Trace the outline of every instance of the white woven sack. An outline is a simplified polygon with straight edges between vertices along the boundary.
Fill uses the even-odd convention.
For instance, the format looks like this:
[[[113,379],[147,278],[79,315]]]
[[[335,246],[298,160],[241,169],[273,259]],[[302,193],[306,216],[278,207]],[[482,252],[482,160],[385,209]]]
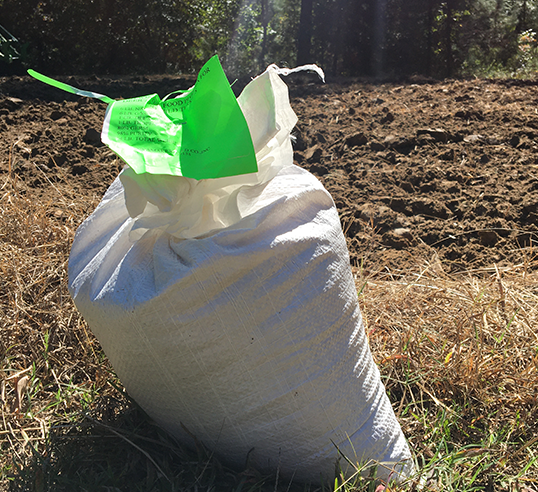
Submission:
[[[201,181],[181,177],[138,175],[126,168],[111,186],[96,210],[79,228],[70,254],[69,286],[76,305],[99,340],[127,391],[159,425],[188,442],[190,433],[229,464],[241,466],[248,462],[261,470],[276,470],[297,480],[318,482],[333,477],[340,450],[353,462],[377,461],[385,464],[377,470],[381,478],[404,476],[411,470],[409,450],[384,389],[365,337],[346,245],[336,209],[330,196],[315,176],[293,165],[290,133],[297,120],[289,104],[288,92],[275,67],[271,67],[248,85],[239,99],[253,138],[259,169],[257,174]],[[345,460],[340,460],[340,466],[354,472]]]

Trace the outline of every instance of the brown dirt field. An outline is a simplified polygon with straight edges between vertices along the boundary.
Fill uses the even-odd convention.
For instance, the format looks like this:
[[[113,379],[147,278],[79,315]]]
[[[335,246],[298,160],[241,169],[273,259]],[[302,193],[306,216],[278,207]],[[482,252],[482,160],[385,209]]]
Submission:
[[[504,265],[529,262],[538,243],[538,95],[535,82],[478,80],[396,84],[375,84],[349,80],[322,84],[304,76],[289,81],[292,105],[299,118],[295,133],[295,162],[317,175],[334,197],[348,241],[352,264],[363,268],[371,274],[377,272],[403,273],[433,265],[448,273],[462,270],[481,271]],[[60,189],[67,182],[82,195],[100,197],[120,170],[123,163],[99,139],[106,105],[98,101],[72,96],[27,77],[0,78],[0,182],[11,172],[29,185],[36,200],[51,200],[51,186]],[[103,93],[115,98],[157,93],[162,97],[173,90],[189,88],[193,80],[164,77],[128,77],[119,79],[65,78],[66,82],[81,88]],[[62,210],[56,212],[61,221]]]

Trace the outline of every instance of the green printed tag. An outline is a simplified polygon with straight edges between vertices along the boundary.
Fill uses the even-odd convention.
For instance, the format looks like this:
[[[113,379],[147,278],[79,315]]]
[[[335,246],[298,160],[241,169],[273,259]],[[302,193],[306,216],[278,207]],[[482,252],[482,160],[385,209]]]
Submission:
[[[52,80],[42,76],[36,78],[73,93],[97,98],[109,102],[102,131],[102,140],[138,173],[178,175],[196,179],[216,178],[257,172],[257,164],[253,145],[247,123],[216,55],[203,66],[193,87],[176,98],[161,100],[157,94],[116,101],[99,94],[79,90]]]

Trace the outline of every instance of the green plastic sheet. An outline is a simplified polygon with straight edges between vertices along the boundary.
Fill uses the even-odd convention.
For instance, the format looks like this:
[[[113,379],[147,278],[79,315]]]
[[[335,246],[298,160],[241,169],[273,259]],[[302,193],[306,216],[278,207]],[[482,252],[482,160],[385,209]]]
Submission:
[[[228,82],[217,56],[213,56],[202,68],[193,87],[175,97],[162,99],[156,94],[122,100],[114,100],[102,95],[77,89],[32,71],[28,72],[40,80],[72,93],[97,98],[109,103],[102,131],[102,141],[121,157],[137,173],[145,173],[175,175],[198,179],[217,178],[257,172],[257,164],[253,145],[247,123]]]

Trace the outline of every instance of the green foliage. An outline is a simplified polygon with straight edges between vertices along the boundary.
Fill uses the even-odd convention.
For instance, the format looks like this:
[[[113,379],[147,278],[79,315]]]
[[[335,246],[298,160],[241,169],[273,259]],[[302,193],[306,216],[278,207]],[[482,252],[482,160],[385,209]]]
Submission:
[[[50,73],[100,73],[159,72],[192,66],[194,59],[191,41],[197,37],[203,6],[200,2],[186,0],[181,2],[160,0],[139,1],[113,0],[63,0],[39,2],[35,0],[5,0],[2,5],[3,17],[15,29],[20,38],[30,43],[29,65]]]
[[[260,10],[259,2],[255,0],[247,0],[242,2],[238,12],[237,21],[230,39],[224,65],[227,72],[236,74],[251,73],[256,72],[258,68],[257,63],[260,54],[261,36],[261,31],[259,27]]]
[[[262,23],[261,0],[244,0],[241,4],[233,31],[230,36],[224,60],[224,66],[227,72],[236,76],[252,75],[264,70],[269,63],[276,63],[282,66],[294,66],[296,53],[295,39],[298,26],[299,6],[292,0],[268,0],[267,27],[264,33]],[[267,52],[262,61],[262,47],[265,37]]]
[[[471,15],[462,28],[462,37],[466,50],[466,55],[461,64],[461,74],[466,75],[471,75],[491,77],[532,77],[538,66],[537,61],[536,43],[533,34],[538,26],[538,13],[536,3],[526,0],[475,0],[472,6]]]
[[[193,57],[199,64],[204,62],[215,54],[219,54],[222,62],[225,60],[228,49],[229,41],[233,34],[236,23],[240,10],[240,0],[206,0],[202,5],[200,9],[201,13],[198,26],[198,34],[192,41],[191,49],[193,53]]]
[[[219,54],[225,68],[231,77],[257,74],[271,62],[290,67],[297,63],[297,42],[300,32],[305,33],[310,62],[320,64],[329,74],[373,76],[379,78],[422,74],[440,77],[501,74],[505,76],[532,77],[538,65],[534,40],[526,51],[520,37],[538,30],[538,6],[535,0],[367,0],[316,0],[308,1],[286,0],[1,0],[0,17],[4,26],[28,48],[26,58],[28,66],[50,74],[105,74],[195,72],[214,54]],[[301,4],[308,5],[312,15],[300,20]]]

